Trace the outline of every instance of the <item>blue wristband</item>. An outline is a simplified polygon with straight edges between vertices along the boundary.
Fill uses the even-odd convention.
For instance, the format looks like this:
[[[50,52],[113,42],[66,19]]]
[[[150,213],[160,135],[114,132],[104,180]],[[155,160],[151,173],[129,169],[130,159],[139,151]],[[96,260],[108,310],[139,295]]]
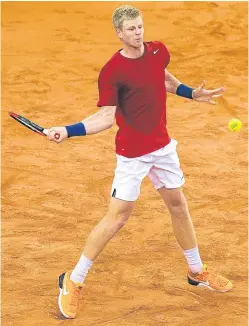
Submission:
[[[193,99],[192,93],[194,89],[187,86],[183,84],[181,84],[177,87],[176,94],[179,96],[191,99]]]
[[[76,124],[70,125],[65,127],[66,129],[68,134],[68,138],[75,136],[85,136],[86,134],[86,130],[84,124],[81,122]]]

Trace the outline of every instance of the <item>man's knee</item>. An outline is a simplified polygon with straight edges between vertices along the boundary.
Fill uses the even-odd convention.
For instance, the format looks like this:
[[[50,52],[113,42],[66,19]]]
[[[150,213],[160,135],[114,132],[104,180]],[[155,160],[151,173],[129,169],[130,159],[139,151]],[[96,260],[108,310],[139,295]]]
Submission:
[[[163,189],[160,193],[166,204],[172,216],[178,216],[179,218],[183,217],[184,218],[189,217],[189,213],[187,203],[184,194],[183,194],[181,189],[173,189],[171,190],[167,189]]]
[[[168,202],[168,206],[169,206],[174,209],[180,209],[185,207],[185,203],[186,204],[184,199],[180,196],[174,196],[176,197],[172,197],[170,201]]]
[[[111,216],[110,217],[113,223],[118,229],[123,227],[125,225],[129,218],[130,214],[127,212],[116,212],[116,214],[114,214]]]
[[[111,201],[107,216],[110,221],[115,227],[120,228],[124,226],[128,220],[132,212],[134,206],[134,202],[128,202],[112,198]]]
[[[174,190],[173,190],[168,193],[168,197],[166,201],[168,206],[174,208],[179,208],[187,206],[186,205],[186,200],[181,190],[176,191]]]

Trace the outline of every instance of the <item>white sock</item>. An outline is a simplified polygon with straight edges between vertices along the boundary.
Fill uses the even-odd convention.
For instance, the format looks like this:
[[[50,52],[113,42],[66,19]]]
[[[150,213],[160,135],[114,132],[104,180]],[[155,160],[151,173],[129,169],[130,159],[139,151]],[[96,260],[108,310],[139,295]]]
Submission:
[[[91,261],[84,256],[84,254],[82,254],[79,261],[73,270],[70,276],[70,280],[76,283],[76,282],[83,283],[87,275],[89,270],[91,267],[93,263],[93,261]]]
[[[184,250],[184,255],[187,261],[189,268],[190,269],[192,273],[198,273],[202,271],[203,266],[202,261],[200,257],[198,247],[196,246],[197,247],[188,250]]]

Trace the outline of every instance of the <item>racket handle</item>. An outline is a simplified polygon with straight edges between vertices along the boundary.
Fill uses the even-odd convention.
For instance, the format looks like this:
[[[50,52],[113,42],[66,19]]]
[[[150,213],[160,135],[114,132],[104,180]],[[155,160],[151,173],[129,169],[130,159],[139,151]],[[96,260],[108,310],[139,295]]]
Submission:
[[[56,132],[54,136],[54,137],[57,141],[60,137],[60,134]],[[43,132],[45,135],[48,135],[48,129],[44,129]]]

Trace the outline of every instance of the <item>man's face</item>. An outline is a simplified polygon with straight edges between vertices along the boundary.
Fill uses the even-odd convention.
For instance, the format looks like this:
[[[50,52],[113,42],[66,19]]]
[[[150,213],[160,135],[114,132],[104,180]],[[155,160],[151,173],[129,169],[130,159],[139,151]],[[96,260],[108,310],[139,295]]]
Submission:
[[[125,44],[132,47],[137,48],[141,47],[143,43],[144,28],[143,27],[143,21],[141,15],[136,18],[131,20],[124,20],[122,28],[122,30],[118,29],[117,30],[118,35],[119,37],[123,42]]]

